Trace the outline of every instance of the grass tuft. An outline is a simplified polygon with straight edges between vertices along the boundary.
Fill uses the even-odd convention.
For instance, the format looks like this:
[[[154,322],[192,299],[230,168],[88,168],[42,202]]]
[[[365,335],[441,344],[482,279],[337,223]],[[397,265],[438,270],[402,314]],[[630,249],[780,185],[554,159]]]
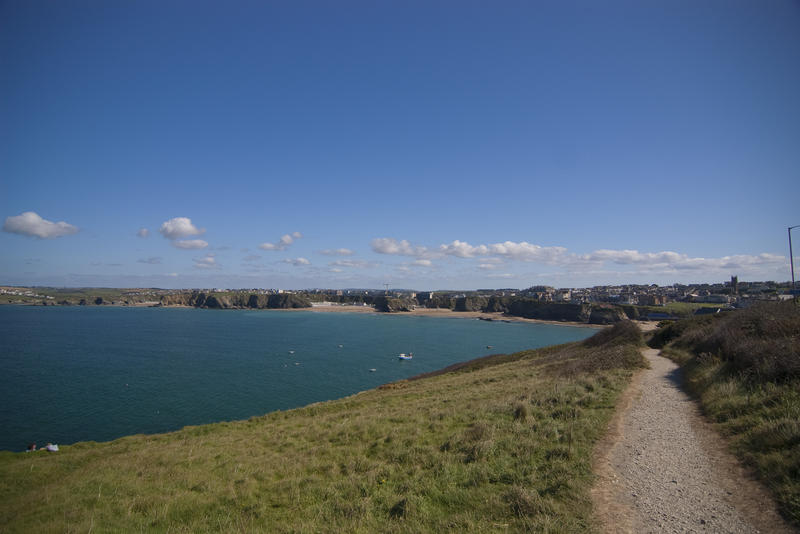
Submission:
[[[526,488],[515,485],[503,495],[503,499],[509,506],[512,513],[516,516],[521,518],[551,513],[552,511],[545,500],[541,498],[539,494]]]
[[[529,415],[529,411],[527,405],[522,403],[516,403],[514,407],[513,414],[514,419],[518,421],[524,422],[528,420]]]

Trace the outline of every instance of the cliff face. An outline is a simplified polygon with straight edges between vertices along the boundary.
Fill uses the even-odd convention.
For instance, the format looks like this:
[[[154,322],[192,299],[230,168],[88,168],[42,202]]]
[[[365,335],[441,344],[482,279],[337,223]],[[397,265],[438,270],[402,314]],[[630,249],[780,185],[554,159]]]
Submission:
[[[485,297],[463,297],[456,299],[454,311],[482,311],[486,309],[489,300]]]
[[[509,297],[501,297],[493,296],[489,298],[484,311],[491,313],[498,312],[505,313],[509,311],[509,303],[513,299]]]
[[[162,296],[161,306],[186,306],[213,309],[273,309],[306,308],[311,306],[310,301],[302,295],[290,294],[277,294],[267,295],[244,293],[216,293],[208,295],[202,292],[187,292]]]
[[[311,307],[311,302],[304,296],[296,294],[275,294],[268,297],[267,307],[271,309],[306,308]]]
[[[557,321],[588,322],[590,315],[591,307],[587,304],[573,304],[541,302],[534,299],[522,298],[512,300],[508,303],[507,312],[510,315],[533,319]]]
[[[541,302],[533,299],[519,298],[508,302],[506,311],[509,315],[542,320],[580,322],[594,324],[612,324],[628,318],[622,308],[613,305],[595,304],[577,304]]]
[[[622,308],[615,306],[592,306],[590,316],[588,322],[592,324],[613,324],[628,318]]]
[[[374,305],[376,310],[382,312],[389,312],[411,311],[416,303],[408,299],[406,299],[382,296],[377,296],[374,300]]]

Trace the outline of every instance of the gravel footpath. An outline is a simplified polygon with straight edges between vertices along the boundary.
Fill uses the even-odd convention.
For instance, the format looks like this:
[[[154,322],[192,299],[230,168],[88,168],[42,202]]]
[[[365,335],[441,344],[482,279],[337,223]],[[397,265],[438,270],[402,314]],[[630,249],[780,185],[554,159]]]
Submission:
[[[694,402],[678,387],[679,379],[676,363],[657,355],[658,351],[648,348],[644,352],[652,367],[638,375],[627,394],[623,397],[618,416],[613,423],[605,442],[600,444],[594,465],[599,479],[593,493],[599,519],[605,532],[661,533],[718,532],[732,533],[793,532],[776,513],[774,504],[765,489],[753,480],[728,452],[709,424],[701,418]]]

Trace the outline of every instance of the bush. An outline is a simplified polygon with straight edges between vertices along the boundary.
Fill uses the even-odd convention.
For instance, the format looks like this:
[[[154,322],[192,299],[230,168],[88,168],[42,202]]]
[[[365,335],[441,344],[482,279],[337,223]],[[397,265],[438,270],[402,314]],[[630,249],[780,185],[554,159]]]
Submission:
[[[617,322],[613,327],[602,330],[583,342],[584,346],[589,347],[597,347],[610,344],[630,344],[641,345],[643,342],[641,331],[636,324],[629,320]]]
[[[689,329],[695,329],[698,325],[707,324],[718,317],[714,315],[705,315],[701,316],[663,323],[659,323],[659,328],[652,336],[648,342],[648,346],[659,349],[664,347],[669,343],[679,338]]]
[[[724,314],[711,320],[699,319],[680,321],[663,329],[653,336],[651,346],[658,347],[667,340],[673,340],[674,346],[690,350],[693,354],[710,353],[731,364],[733,369],[757,381],[783,381],[800,376],[800,309],[791,302],[777,303],[763,303],[742,311]]]

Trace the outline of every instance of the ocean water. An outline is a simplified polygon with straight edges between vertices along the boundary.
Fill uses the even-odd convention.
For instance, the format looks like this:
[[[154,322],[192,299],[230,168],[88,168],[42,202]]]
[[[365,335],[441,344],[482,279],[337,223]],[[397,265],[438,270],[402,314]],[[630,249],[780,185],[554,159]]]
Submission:
[[[85,440],[106,441],[129,434],[166,432],[186,426],[248,417],[350,395],[383,384],[489,354],[504,353],[583,339],[591,335],[595,329],[537,324],[490,322],[460,318],[409,317],[378,314],[153,308],[0,306],[0,450],[23,450],[29,442],[67,444]],[[413,361],[401,361],[396,356],[413,351]]]

